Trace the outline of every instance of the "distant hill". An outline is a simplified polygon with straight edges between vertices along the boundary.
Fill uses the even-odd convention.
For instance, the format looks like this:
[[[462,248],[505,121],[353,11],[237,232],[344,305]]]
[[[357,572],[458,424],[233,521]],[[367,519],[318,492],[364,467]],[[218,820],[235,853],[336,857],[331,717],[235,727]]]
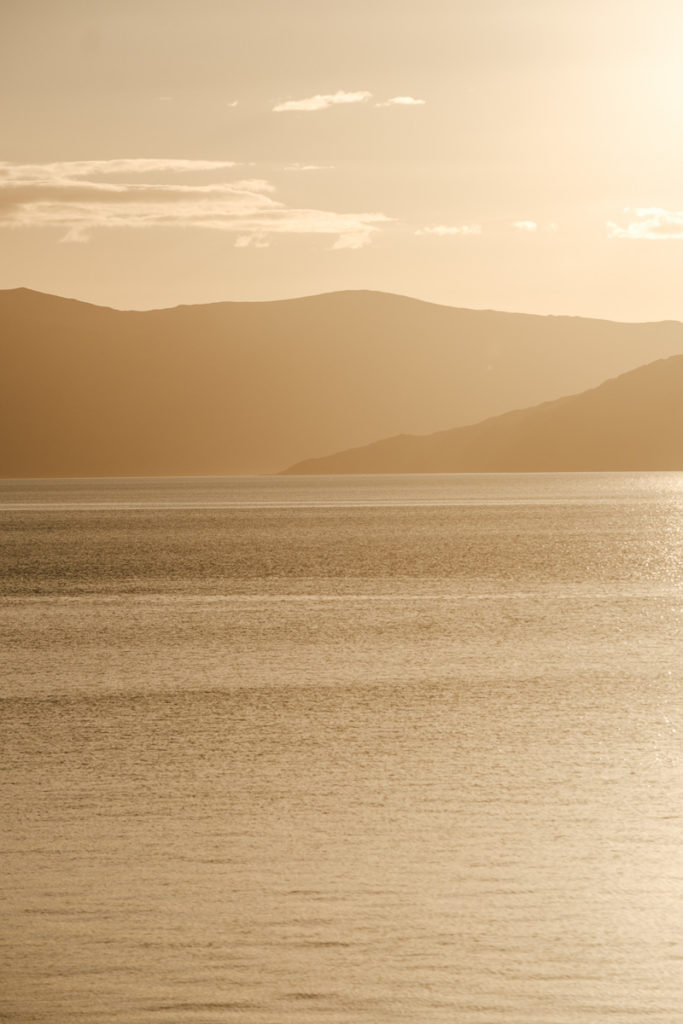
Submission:
[[[289,464],[398,433],[427,434],[591,387],[608,376],[660,357],[683,352],[683,324],[671,322],[634,325],[566,317],[546,317],[448,308],[382,292],[342,292],[284,301],[253,303],[224,303],[140,312],[115,310],[21,289],[0,293],[0,477],[275,473]]]
[[[399,436],[316,460],[307,460],[286,470],[292,474],[389,473],[683,470],[683,354],[656,361],[607,381],[595,389],[489,419],[477,424],[423,436]]]

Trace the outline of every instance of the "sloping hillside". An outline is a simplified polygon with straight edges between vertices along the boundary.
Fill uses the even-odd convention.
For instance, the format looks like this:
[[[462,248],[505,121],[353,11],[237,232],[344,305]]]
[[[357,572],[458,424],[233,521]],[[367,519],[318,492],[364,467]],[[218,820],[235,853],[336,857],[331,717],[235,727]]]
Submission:
[[[309,460],[290,468],[292,474],[462,472],[511,472],[629,470],[683,470],[683,355],[655,362],[608,381],[589,391],[485,420],[478,424],[423,436],[399,436],[317,460]]]
[[[683,325],[676,323],[635,325],[576,319],[461,310],[382,293],[346,292],[267,303],[224,303],[141,312],[119,311],[20,289],[0,293],[0,476],[70,476],[270,473],[299,460],[399,433],[423,434],[467,423],[598,384],[605,377],[662,356],[683,351]]]

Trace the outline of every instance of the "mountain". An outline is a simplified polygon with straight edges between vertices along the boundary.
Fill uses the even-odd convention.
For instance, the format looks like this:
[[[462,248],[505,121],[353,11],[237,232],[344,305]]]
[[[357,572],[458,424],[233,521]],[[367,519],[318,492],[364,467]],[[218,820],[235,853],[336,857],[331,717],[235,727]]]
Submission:
[[[683,470],[683,355],[678,355],[635,369],[586,392],[494,417],[477,424],[423,436],[396,436],[370,445],[299,463],[286,471],[291,474],[489,472]]]
[[[343,292],[274,302],[215,304],[146,311],[121,311],[22,289],[0,291],[0,476],[210,475],[275,472],[292,463],[400,433],[424,434],[469,423],[595,385],[605,378],[657,358],[683,352],[682,323],[637,324],[456,309],[380,292]]]

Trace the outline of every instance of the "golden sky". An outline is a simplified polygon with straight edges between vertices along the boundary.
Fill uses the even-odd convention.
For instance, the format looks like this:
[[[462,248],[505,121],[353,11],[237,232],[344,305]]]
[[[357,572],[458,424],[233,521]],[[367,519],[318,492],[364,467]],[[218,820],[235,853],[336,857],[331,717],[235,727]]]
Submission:
[[[350,288],[381,289],[457,306],[641,320],[683,319],[683,2],[677,0],[222,0],[1,0],[0,22],[0,288],[25,286],[127,309],[224,300],[261,300]]]

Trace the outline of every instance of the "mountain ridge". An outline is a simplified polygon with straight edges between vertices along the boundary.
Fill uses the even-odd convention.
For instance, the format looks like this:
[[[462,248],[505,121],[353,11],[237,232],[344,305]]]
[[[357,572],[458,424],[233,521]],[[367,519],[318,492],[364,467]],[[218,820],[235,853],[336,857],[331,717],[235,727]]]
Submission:
[[[634,325],[602,320],[462,309],[372,290],[344,291],[264,302],[223,302],[148,310],[121,310],[27,289],[0,290],[0,433],[0,477],[79,476],[213,475],[275,473],[301,460],[364,445],[396,433],[427,434],[460,426],[593,386],[609,376],[666,355],[683,353],[683,324],[669,321]]]
[[[683,321],[672,319],[638,321],[616,320],[605,317],[584,316],[580,314],[523,312],[484,307],[455,306],[396,292],[388,292],[377,289],[337,289],[283,298],[252,300],[217,300],[201,303],[178,303],[171,306],[150,307],[142,309],[112,306],[70,296],[59,295],[24,286],[19,286],[12,288],[0,289],[0,302],[3,296],[22,293],[26,295],[67,302],[122,313],[149,313],[212,307],[248,307],[281,305],[342,296],[368,296],[385,297],[392,300],[405,300],[411,303],[463,313],[491,314],[507,317],[522,317],[540,320],[562,320],[622,326],[649,326],[670,325],[683,326]]]
[[[683,355],[674,355],[625,372],[581,393],[569,395],[528,408],[515,409],[474,424],[426,435],[399,435],[317,459],[307,460],[283,470],[284,475],[309,474],[450,472],[501,472],[683,470]]]

